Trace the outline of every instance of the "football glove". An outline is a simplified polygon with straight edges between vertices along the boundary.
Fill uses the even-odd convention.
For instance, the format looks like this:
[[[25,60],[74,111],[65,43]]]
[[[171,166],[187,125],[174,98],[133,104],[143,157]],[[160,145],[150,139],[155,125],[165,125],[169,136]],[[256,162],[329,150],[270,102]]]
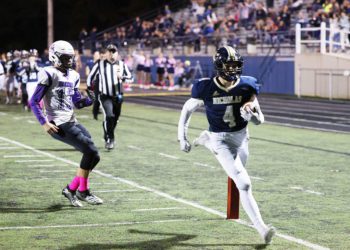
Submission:
[[[180,139],[179,141],[180,145],[180,149],[185,152],[188,153],[189,153],[191,149],[191,145],[187,139]]]

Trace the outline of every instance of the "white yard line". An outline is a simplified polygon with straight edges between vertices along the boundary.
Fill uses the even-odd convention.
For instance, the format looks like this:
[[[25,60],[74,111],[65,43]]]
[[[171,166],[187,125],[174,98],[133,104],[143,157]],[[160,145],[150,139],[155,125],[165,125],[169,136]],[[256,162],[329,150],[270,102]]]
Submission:
[[[43,173],[64,173],[69,172],[73,172],[76,170],[70,169],[68,170],[41,170],[38,172]]]
[[[1,117],[2,116],[6,115],[8,114],[4,112],[0,112]]]
[[[295,186],[291,186],[293,187],[289,187],[292,189],[301,191],[307,193],[318,195],[324,195],[324,193],[319,192],[311,190],[304,189],[303,187]]]
[[[34,229],[42,229],[63,228],[74,228],[95,227],[105,227],[118,226],[127,225],[146,224],[150,224],[167,223],[180,222],[199,221],[196,219],[176,219],[172,220],[166,220],[146,221],[132,221],[108,223],[98,224],[82,224],[62,225],[58,225],[38,226],[24,226],[4,227],[0,227],[0,231],[9,230],[13,230]]]
[[[14,162],[19,163],[34,162],[53,162],[54,160],[47,159],[43,160],[38,160],[40,159],[36,160],[17,160]]]
[[[9,146],[11,144],[7,143],[0,143],[0,147],[5,146]]]
[[[34,117],[35,116],[31,115],[29,116],[14,116],[13,119],[16,120],[30,119]]]
[[[36,122],[32,120],[28,120],[26,121],[30,124],[36,124]]]
[[[41,157],[45,157],[42,155],[34,154],[36,155],[5,155],[2,157],[7,158],[28,158]]]
[[[180,159],[178,157],[171,155],[170,155],[163,153],[158,153],[159,155],[165,157],[165,158],[176,159],[174,160]]]
[[[213,169],[217,169],[218,168],[204,163],[194,162],[193,164],[197,166],[209,168]]]
[[[142,190],[147,191],[162,197],[184,204],[194,207],[226,219],[226,213],[221,212],[211,208],[204,206],[192,201],[190,201],[180,198],[175,197],[171,195],[155,189],[144,186],[132,181],[118,177],[113,176],[113,175],[102,172],[98,170],[92,170],[97,174],[105,177],[111,179],[124,183]],[[19,146],[33,151],[34,152],[45,155],[51,158],[70,164],[74,166],[78,166],[80,164],[67,159],[53,155],[53,154],[36,149],[32,147],[13,140],[8,139],[0,136],[0,140],[6,141]],[[330,249],[310,242],[291,236],[279,233],[277,233],[276,236],[301,245],[317,250],[328,250]],[[245,226],[252,227],[249,223],[242,220],[233,220],[236,222]]]
[[[263,178],[254,176],[250,176],[251,179],[259,180],[263,181],[264,179]]]
[[[8,150],[15,149],[19,149],[19,147],[0,147],[0,150]]]
[[[104,193],[119,192],[138,192],[138,190],[134,189],[128,189],[130,190],[126,189],[122,189],[120,190],[94,190],[93,193]]]
[[[142,150],[142,148],[132,145],[128,145],[127,147],[131,149],[138,150]]]
[[[130,211],[137,212],[152,211],[167,210],[177,210],[186,209],[188,208],[180,207],[166,207],[164,208],[156,208],[142,209],[138,209],[132,210]]]
[[[26,167],[62,167],[67,165],[62,165],[48,164],[37,164],[33,165],[29,165]]]

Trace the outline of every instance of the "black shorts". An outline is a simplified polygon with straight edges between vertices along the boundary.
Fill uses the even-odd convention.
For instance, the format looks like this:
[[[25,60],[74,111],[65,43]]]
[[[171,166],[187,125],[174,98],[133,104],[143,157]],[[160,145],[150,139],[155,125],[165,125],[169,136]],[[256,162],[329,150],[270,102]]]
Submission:
[[[144,68],[144,66],[140,64],[138,64],[136,70],[138,71],[142,71]]]
[[[168,68],[167,67],[167,72],[170,74],[174,74],[175,73],[175,69],[172,67]]]
[[[164,74],[165,73],[165,69],[160,67],[158,67],[157,70],[157,74]]]
[[[143,70],[144,72],[149,73],[151,72],[151,67],[144,67]]]

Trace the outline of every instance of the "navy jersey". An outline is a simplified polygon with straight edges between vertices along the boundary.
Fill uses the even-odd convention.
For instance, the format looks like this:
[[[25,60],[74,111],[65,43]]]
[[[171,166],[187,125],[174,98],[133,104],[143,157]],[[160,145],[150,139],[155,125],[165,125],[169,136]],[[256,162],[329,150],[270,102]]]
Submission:
[[[235,86],[227,89],[220,84],[217,77],[201,79],[193,84],[192,93],[192,98],[200,99],[204,101],[206,111],[206,115],[209,123],[209,130],[213,132],[231,132],[240,130],[247,126],[247,122],[240,116],[240,109],[245,103],[249,101],[254,94],[257,95],[259,91],[256,78],[248,76],[241,76],[239,82],[235,84]]]

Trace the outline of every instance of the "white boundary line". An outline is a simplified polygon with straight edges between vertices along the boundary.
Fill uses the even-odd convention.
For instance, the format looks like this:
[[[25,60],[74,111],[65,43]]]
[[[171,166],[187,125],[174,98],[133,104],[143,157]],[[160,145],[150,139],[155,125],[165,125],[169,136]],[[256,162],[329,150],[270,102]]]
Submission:
[[[83,224],[63,225],[58,225],[38,226],[27,226],[7,227],[0,227],[0,231],[7,230],[14,230],[33,229],[39,229],[60,228],[69,228],[90,227],[106,227],[115,226],[126,225],[147,224],[170,223],[175,222],[176,222],[199,221],[195,219],[186,219],[188,220],[182,219],[175,219],[173,220],[164,220],[148,221],[144,221],[116,222],[112,223],[94,224]]]
[[[200,209],[223,218],[226,218],[226,214],[222,212],[216,210],[199,204],[195,202],[186,200],[181,198],[177,198],[171,195],[155,189],[144,186],[132,181],[118,177],[113,176],[113,175],[102,172],[98,170],[92,170],[97,174],[105,177],[111,179],[121,182],[140,189],[146,191],[150,192],[159,196],[184,204]],[[54,155],[50,153],[39,150],[32,147],[13,140],[8,139],[0,136],[0,140],[6,141],[19,146],[33,151],[34,152],[45,155],[51,158],[70,164],[75,166],[79,166],[79,164],[70,160],[60,157]],[[276,236],[301,245],[317,250],[329,250],[329,248],[309,242],[308,241],[291,236],[279,233],[277,233]],[[252,227],[248,222],[239,219],[234,221],[245,226]]]

